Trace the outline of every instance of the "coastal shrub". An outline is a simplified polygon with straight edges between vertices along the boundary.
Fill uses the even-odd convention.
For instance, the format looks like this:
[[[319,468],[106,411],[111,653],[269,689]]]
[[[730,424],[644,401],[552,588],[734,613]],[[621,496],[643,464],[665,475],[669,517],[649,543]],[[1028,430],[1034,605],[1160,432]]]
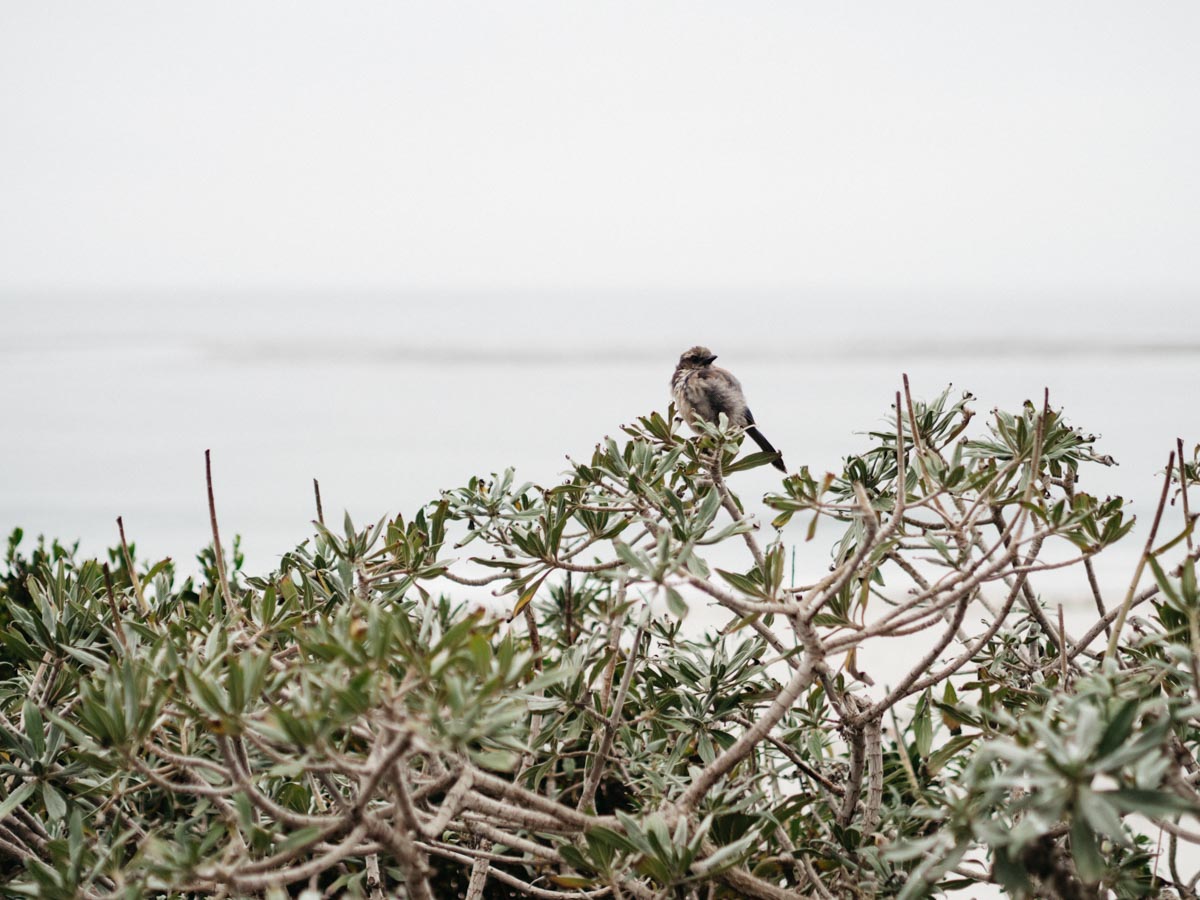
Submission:
[[[670,411],[650,414],[599,444],[551,486],[519,482],[512,470],[473,478],[414,512],[368,525],[316,523],[315,534],[266,573],[246,573],[237,548],[207,547],[190,575],[172,560],[141,560],[125,539],[102,559],[13,531],[0,574],[0,870],[5,895],[38,897],[255,896],[638,898],[939,896],[989,883],[1016,897],[1195,897],[1199,767],[1200,604],[1187,487],[1197,479],[1197,459],[1172,454],[1154,521],[1138,523],[1147,545],[1126,585],[1100,585],[1091,561],[1135,525],[1124,501],[1085,492],[1087,468],[1113,462],[1045,400],[977,417],[966,394],[915,402],[904,388],[862,452],[829,475],[800,468],[762,498],[774,521],[747,517],[736,485],[743,471],[770,463],[769,453],[740,454],[742,433],[720,424],[686,436]],[[1076,570],[1080,597],[1095,611],[1090,628],[1071,635],[1038,590],[1039,577]],[[797,572],[791,548],[809,539],[831,547],[827,568]],[[885,654],[902,659],[900,674],[876,683]]]

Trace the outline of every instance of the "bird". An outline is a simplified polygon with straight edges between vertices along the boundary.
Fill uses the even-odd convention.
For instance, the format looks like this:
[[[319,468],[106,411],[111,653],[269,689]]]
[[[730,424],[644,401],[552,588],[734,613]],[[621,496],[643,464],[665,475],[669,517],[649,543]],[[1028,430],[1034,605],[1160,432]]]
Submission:
[[[718,356],[706,347],[697,345],[682,353],[671,380],[671,388],[678,414],[691,426],[697,418],[716,425],[720,414],[724,413],[731,425],[744,428],[746,432],[763,451],[775,455],[772,465],[783,473],[787,471],[781,453],[775,449],[757,428],[740,383],[732,373],[725,369],[712,365]]]

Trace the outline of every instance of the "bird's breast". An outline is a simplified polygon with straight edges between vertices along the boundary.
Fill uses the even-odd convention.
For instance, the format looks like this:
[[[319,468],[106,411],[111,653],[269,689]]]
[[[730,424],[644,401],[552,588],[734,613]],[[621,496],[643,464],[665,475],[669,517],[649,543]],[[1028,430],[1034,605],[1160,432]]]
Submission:
[[[672,377],[671,386],[672,396],[675,402],[677,414],[686,421],[690,420],[692,412],[692,404],[689,399],[688,383],[691,373],[681,369],[677,369]]]

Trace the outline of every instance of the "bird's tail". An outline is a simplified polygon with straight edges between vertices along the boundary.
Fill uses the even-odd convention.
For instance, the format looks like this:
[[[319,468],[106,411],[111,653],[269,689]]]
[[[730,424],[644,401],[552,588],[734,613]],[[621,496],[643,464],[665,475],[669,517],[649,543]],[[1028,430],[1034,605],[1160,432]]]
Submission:
[[[746,428],[746,432],[757,445],[765,452],[775,454],[776,458],[771,464],[779,470],[786,473],[787,469],[783,461],[782,454],[773,447],[770,443],[755,426],[752,425]]]

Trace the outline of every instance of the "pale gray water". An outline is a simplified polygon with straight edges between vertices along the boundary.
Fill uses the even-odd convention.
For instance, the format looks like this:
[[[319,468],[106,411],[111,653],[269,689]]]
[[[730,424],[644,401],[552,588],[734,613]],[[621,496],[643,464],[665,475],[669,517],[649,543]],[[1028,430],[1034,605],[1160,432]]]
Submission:
[[[1102,435],[1101,449],[1118,459],[1120,467],[1086,471],[1082,487],[1100,494],[1122,492],[1144,513],[1157,497],[1159,472],[1177,436],[1200,441],[1200,335],[1188,299],[869,297],[812,291],[747,296],[736,294],[389,295],[347,296],[332,291],[294,296],[143,295],[130,297],[11,294],[0,301],[0,378],[4,401],[4,439],[0,443],[0,526],[76,539],[91,552],[115,541],[118,514],[143,553],[188,561],[209,539],[202,452],[211,447],[223,535],[243,534],[249,570],[260,570],[311,532],[313,476],[320,479],[327,518],[347,508],[359,523],[416,506],[473,475],[516,465],[520,477],[547,481],[621,424],[668,403],[667,381],[679,351],[696,342],[709,344],[742,379],[764,431],[792,465],[827,470],[866,441],[858,433],[879,424],[905,371],[918,395],[932,396],[948,382],[974,393],[980,417],[996,405],[1014,409],[1047,386],[1073,422]],[[1140,543],[1136,534],[1101,563],[1105,578],[1123,583]],[[775,483],[769,469],[739,476],[742,495],[755,501]],[[800,548],[819,566],[826,548]]]

